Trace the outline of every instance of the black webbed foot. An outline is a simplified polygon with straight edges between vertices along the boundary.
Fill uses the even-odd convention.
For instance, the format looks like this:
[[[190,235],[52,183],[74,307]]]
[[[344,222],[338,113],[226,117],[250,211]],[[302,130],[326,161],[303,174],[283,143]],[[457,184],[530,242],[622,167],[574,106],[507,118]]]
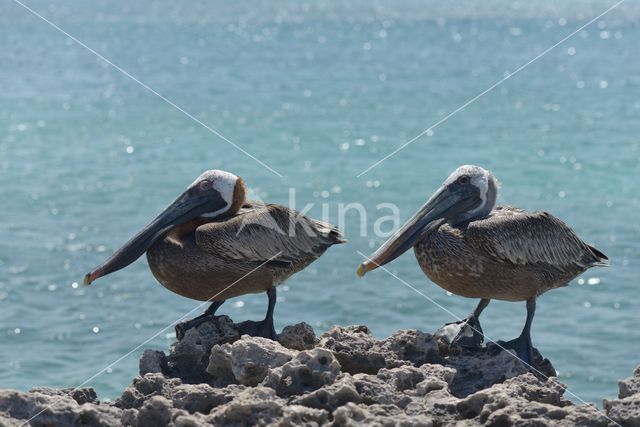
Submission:
[[[276,292],[275,288],[270,288],[267,292],[269,302],[266,318],[262,321],[245,321],[237,325],[240,335],[258,336],[277,341],[277,334],[275,330],[273,319],[273,313],[276,300]],[[176,336],[178,340],[183,339],[186,331],[199,325],[215,318],[215,312],[225,301],[214,301],[205,313],[191,320],[177,324],[175,327]]]
[[[238,327],[240,335],[246,334],[252,336],[257,336],[266,338],[277,341],[277,334],[274,327],[273,314],[276,301],[276,288],[274,287],[267,290],[268,302],[268,308],[266,316],[264,320],[259,322],[253,321],[246,321],[239,324]]]
[[[456,345],[467,348],[479,348],[483,345],[484,337],[483,332],[478,318],[474,316],[471,316],[461,321],[448,323],[444,325],[435,332],[435,336],[443,337],[450,345]]]
[[[525,365],[526,369],[533,370],[532,362],[533,364],[533,349],[530,338],[526,336],[522,335],[517,338],[509,341],[498,341],[497,344],[501,347],[507,350],[514,350],[517,356]]]
[[[176,324],[175,329],[176,336],[178,340],[182,340],[187,330],[196,327],[205,322],[211,320],[215,318],[215,313],[220,306],[226,301],[223,300],[221,301],[214,301],[207,309],[203,314],[192,319],[188,321],[183,322]]]
[[[262,321],[245,321],[237,325],[240,335],[245,335],[256,336],[266,338],[277,341],[277,334],[274,327],[273,322],[266,319]]]
[[[185,335],[187,330],[197,327],[203,323],[213,319],[217,316],[214,315],[202,315],[188,321],[179,323],[175,325],[175,330],[176,336],[178,340],[182,340]]]

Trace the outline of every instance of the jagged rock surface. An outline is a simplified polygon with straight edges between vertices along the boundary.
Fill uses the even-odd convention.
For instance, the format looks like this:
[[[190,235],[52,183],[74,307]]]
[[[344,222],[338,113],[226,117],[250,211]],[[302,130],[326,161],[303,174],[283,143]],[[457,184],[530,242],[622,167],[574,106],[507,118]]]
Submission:
[[[255,386],[262,382],[272,368],[282,366],[296,356],[296,351],[287,349],[277,342],[264,338],[247,336],[231,344],[215,345],[211,350],[207,371],[216,383],[227,383],[237,382],[244,385]]]
[[[618,424],[624,427],[640,426],[640,364],[635,369],[632,377],[619,381],[619,399],[605,400],[603,405],[609,417]]]
[[[27,393],[0,389],[0,426],[17,426],[29,421],[32,426],[192,426],[209,425],[318,426],[322,425],[433,426],[447,425],[476,426],[640,426],[640,366],[631,378],[620,381],[619,399],[605,401],[603,411],[592,405],[576,405],[563,397],[565,387],[556,380],[550,362],[536,353],[534,363],[537,374],[531,374],[513,355],[494,346],[472,351],[446,347],[430,334],[414,330],[402,330],[383,340],[375,340],[366,326],[334,327],[317,338],[309,325],[303,323],[285,328],[279,336],[279,342],[243,335],[242,324],[236,325],[224,315],[189,331],[165,353],[152,350],[144,351],[140,361],[140,374],[113,403],[101,403],[92,388],[72,389],[36,388]]]

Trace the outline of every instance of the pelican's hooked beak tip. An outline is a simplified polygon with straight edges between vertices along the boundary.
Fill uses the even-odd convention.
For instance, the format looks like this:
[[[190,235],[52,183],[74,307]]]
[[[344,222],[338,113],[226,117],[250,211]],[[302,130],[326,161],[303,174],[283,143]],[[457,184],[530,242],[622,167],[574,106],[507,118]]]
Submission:
[[[358,267],[357,271],[357,275],[358,277],[362,277],[366,274],[367,270],[365,263],[361,263]]]
[[[90,273],[88,273],[84,276],[83,283],[85,286],[89,286],[92,282],[92,274]]]

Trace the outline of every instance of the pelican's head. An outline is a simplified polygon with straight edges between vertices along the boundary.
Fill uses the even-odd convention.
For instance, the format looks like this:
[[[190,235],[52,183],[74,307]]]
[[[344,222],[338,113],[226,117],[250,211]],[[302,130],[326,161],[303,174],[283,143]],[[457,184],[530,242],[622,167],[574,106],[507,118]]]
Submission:
[[[246,190],[243,180],[235,175],[225,171],[217,170],[210,170],[203,173],[172,203],[145,227],[113,254],[109,259],[85,276],[84,281],[87,285],[98,278],[124,268],[139,258],[156,241],[174,227],[201,217],[212,219],[223,215],[237,212],[242,206],[245,200]]]
[[[449,223],[454,225],[466,221],[486,217],[496,206],[498,191],[498,182],[491,172],[479,166],[471,165],[463,165],[456,169],[443,183],[443,187],[452,193],[463,193],[468,192],[472,193],[472,197],[480,199],[478,205],[460,213],[457,217],[453,216],[447,219]]]
[[[455,225],[468,221],[485,217],[492,211],[496,204],[498,189],[498,183],[492,173],[478,166],[464,165],[457,169],[445,180],[443,184],[413,216],[386,242],[366,261],[361,264],[358,269],[358,275],[362,276],[372,270],[393,260],[412,247],[422,238],[434,231],[444,223]]]
[[[202,201],[210,209],[198,216],[209,218],[214,218],[226,213],[232,213],[237,212],[245,201],[246,192],[246,188],[242,179],[234,174],[220,170],[208,170],[201,174],[186,190],[181,197],[193,197]]]

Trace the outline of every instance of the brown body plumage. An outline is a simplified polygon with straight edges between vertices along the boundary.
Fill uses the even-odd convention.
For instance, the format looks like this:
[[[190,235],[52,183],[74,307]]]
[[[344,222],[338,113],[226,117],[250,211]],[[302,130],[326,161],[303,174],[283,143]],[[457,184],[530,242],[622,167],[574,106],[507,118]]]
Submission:
[[[498,206],[485,218],[454,226],[445,223],[417,243],[413,248],[420,267],[431,280],[449,292],[465,297],[520,301],[531,299],[551,289],[564,286],[571,280],[592,266],[603,265],[606,258],[601,252],[582,241],[565,223],[545,212],[531,212],[508,206]]]
[[[339,232],[334,226],[314,220],[282,206],[257,202],[248,202],[237,213],[207,222],[197,220],[171,231],[152,245],[147,252],[148,263],[153,274],[164,287],[180,295],[197,300],[219,301],[249,293],[264,292],[279,284],[317,259],[331,245],[343,242]]]

